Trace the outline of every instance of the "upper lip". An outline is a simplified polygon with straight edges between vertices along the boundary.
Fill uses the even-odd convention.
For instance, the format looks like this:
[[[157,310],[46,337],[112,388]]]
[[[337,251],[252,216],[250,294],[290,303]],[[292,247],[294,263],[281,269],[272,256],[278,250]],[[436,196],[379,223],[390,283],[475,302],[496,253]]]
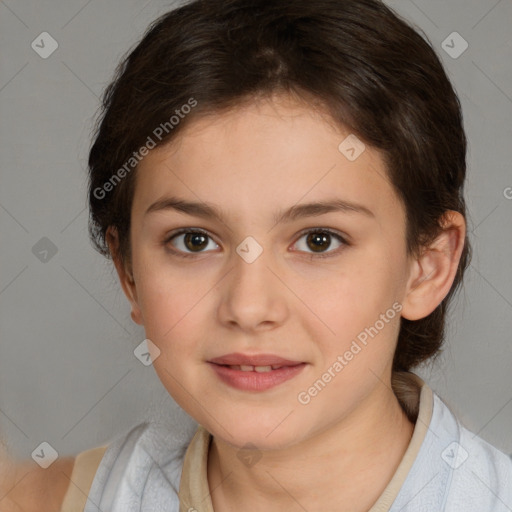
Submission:
[[[260,366],[271,366],[275,365],[288,366],[295,366],[302,363],[301,361],[297,361],[286,359],[276,355],[270,354],[260,354],[250,355],[239,353],[232,353],[217,357],[209,360],[209,362],[221,365]]]

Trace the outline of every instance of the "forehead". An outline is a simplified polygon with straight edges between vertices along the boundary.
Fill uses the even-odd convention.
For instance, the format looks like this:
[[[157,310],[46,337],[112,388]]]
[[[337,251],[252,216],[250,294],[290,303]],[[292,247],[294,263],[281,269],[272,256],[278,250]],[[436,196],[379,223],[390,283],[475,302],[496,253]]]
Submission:
[[[372,209],[388,210],[402,207],[389,180],[383,158],[379,151],[364,144],[347,129],[337,125],[325,112],[284,96],[250,103],[224,112],[194,119],[170,142],[154,149],[138,164],[134,208],[138,209],[170,193],[196,201],[204,201],[220,205],[227,210],[254,211],[272,203],[275,207],[302,202],[309,202],[335,196],[354,202],[372,205]]]

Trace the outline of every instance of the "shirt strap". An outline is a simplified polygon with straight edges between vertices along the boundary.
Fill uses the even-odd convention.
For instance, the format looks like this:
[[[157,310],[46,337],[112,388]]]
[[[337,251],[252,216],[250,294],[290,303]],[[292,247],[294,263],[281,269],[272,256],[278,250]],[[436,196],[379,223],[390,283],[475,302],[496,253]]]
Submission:
[[[91,486],[98,467],[108,446],[108,444],[98,447],[81,452],[76,456],[70,480],[69,486],[64,498],[60,512],[83,512]]]

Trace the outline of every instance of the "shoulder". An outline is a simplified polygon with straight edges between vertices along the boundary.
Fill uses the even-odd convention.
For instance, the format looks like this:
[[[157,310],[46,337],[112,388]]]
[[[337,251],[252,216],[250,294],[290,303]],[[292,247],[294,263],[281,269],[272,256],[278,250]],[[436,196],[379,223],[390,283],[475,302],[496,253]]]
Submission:
[[[156,510],[168,512],[178,511],[179,505],[178,492],[184,455],[197,425],[183,431],[176,431],[163,424],[148,422],[138,425],[115,439],[109,445],[104,454],[95,475],[85,507],[83,512],[98,512],[106,510],[110,512],[129,512],[143,510]]]
[[[445,498],[447,512],[463,510],[473,511],[490,510],[494,512],[503,512],[512,510],[512,458],[464,427],[451,411],[446,404],[436,397],[437,411],[437,425],[434,421],[432,426],[439,435],[440,464],[447,470],[447,484]]]
[[[394,512],[405,512],[420,510],[451,512],[512,512],[512,462],[511,458],[464,427],[456,416],[437,394],[430,391],[432,407],[430,417],[424,416],[418,419],[426,429],[426,433],[412,466],[390,510]]]
[[[460,428],[460,441],[452,446],[455,452],[455,462],[451,487],[451,495],[448,502],[454,510],[459,510],[462,503],[473,503],[476,511],[486,507],[494,512],[508,511],[512,510],[512,458],[464,427]]]
[[[32,461],[26,461],[2,460],[0,470],[0,511],[5,512],[42,512],[59,510],[70,484],[70,480],[75,460],[74,456],[60,457],[46,469],[40,467]]]

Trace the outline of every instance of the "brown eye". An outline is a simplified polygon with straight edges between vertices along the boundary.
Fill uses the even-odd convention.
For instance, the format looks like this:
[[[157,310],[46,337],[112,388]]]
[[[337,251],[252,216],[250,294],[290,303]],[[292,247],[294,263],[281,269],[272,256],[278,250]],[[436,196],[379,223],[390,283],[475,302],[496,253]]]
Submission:
[[[321,252],[326,249],[328,249],[331,244],[330,235],[323,233],[310,233],[307,237],[307,243],[309,248],[310,248],[315,252]]]
[[[311,230],[304,232],[297,243],[296,243],[298,250],[304,251],[314,255],[316,253],[319,257],[326,256],[337,253],[336,249],[344,245],[348,245],[344,238],[340,235],[327,229],[317,229],[315,230]],[[330,250],[333,244],[333,238],[335,243],[337,242],[338,246],[331,250]],[[305,243],[300,243],[301,239],[305,239]]]
[[[208,246],[210,241],[216,246],[217,246],[208,234],[201,231],[189,230],[182,230],[166,239],[165,245],[171,244],[173,248],[177,249],[176,253],[183,253],[182,256],[187,256],[195,253],[198,254],[204,252]]]
[[[205,249],[203,248],[207,246],[207,237],[201,233],[187,233],[184,238],[184,244],[187,248],[193,251]]]

